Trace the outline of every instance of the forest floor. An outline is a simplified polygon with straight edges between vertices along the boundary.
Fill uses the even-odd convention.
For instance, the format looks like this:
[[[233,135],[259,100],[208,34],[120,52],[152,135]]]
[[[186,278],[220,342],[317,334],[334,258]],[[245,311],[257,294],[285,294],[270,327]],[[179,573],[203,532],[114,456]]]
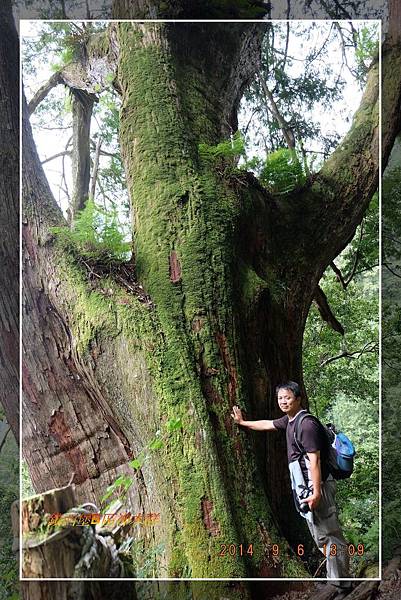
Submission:
[[[333,586],[326,584],[316,584],[311,588],[300,590],[292,590],[276,596],[270,600],[339,600],[343,598],[347,600],[401,600],[401,546],[395,550],[394,556],[385,567],[383,571],[383,577],[381,581],[368,580],[361,582],[348,594],[344,596]]]

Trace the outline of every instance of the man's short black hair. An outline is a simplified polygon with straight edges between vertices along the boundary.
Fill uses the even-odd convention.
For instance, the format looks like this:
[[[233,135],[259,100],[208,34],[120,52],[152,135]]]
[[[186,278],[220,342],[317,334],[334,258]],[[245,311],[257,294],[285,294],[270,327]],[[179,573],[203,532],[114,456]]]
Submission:
[[[288,381],[283,383],[276,386],[276,394],[277,396],[280,389],[284,389],[292,391],[295,397],[296,398],[301,397],[301,390],[299,384],[293,381]]]

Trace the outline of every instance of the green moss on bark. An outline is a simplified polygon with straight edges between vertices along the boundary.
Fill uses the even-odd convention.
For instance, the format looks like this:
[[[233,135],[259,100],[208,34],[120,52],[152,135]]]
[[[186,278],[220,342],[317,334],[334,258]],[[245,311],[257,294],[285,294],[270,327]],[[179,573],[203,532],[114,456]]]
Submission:
[[[118,29],[120,49],[119,84],[123,92],[120,131],[121,142],[135,218],[135,253],[138,277],[155,304],[158,322],[163,332],[163,346],[155,382],[162,415],[182,418],[184,428],[169,445],[170,469],[175,470],[179,491],[177,502],[181,516],[173,539],[180,542],[172,549],[171,570],[174,575],[190,572],[192,577],[238,577],[257,572],[264,567],[273,572],[276,566],[266,555],[266,546],[270,540],[263,539],[262,529],[269,532],[272,544],[280,539],[275,530],[255,467],[249,470],[247,458],[239,456],[235,448],[235,436],[229,413],[232,405],[247,395],[236,355],[235,298],[233,294],[235,233],[241,207],[236,193],[209,165],[200,163],[198,156],[198,136],[203,129],[203,140],[209,140],[215,130],[215,124],[199,95],[202,84],[190,67],[185,94],[176,76],[183,80],[182,65],[177,65],[164,36],[166,25],[132,27],[122,23]],[[233,556],[219,557],[221,546],[225,544],[254,544],[254,556],[241,559]],[[193,106],[200,107],[194,128],[189,127],[187,114],[193,114]]]

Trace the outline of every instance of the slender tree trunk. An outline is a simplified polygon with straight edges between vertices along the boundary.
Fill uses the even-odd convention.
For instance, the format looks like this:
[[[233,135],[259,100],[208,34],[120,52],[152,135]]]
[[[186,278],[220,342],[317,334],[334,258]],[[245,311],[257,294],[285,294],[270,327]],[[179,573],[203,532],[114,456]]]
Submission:
[[[93,199],[95,198],[97,180],[98,176],[100,156],[102,143],[102,138],[100,134],[96,144],[95,154],[93,163],[91,183],[91,187],[89,196]]]
[[[72,205],[70,208],[70,215],[72,227],[76,214],[85,207],[89,194],[89,188],[91,167],[90,154],[90,130],[93,108],[96,97],[81,90],[72,89],[73,137],[72,164],[73,185],[72,200]]]

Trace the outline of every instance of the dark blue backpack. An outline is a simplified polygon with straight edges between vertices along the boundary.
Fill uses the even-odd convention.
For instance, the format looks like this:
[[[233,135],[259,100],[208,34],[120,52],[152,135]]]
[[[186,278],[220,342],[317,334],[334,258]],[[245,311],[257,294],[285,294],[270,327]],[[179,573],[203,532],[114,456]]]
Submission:
[[[297,419],[294,430],[294,440],[302,454],[306,454],[298,440],[299,438],[298,432],[303,420],[307,417],[315,420],[324,431],[327,443],[326,463],[330,474],[337,480],[345,479],[350,477],[353,471],[355,450],[354,446],[350,439],[342,432],[336,432],[332,424],[323,425],[317,418],[309,413],[306,412]]]

